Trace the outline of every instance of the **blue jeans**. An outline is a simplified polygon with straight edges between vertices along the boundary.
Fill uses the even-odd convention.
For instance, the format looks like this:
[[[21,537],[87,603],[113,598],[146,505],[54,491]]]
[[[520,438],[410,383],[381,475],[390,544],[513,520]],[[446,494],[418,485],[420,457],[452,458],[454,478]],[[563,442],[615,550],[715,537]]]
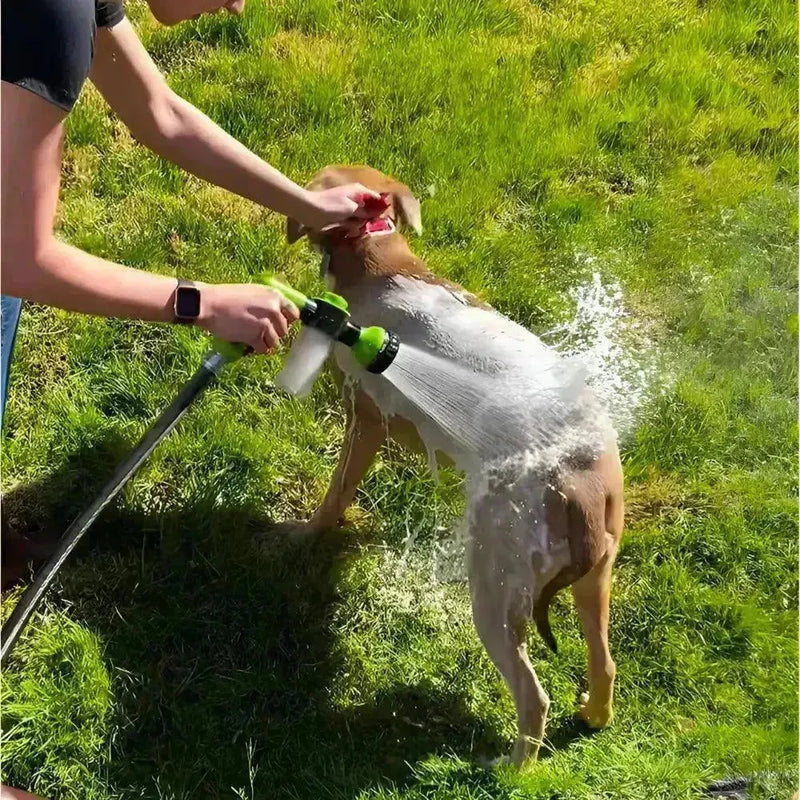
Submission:
[[[2,425],[8,388],[9,372],[13,349],[22,306],[22,300],[2,294],[0,298],[0,365],[1,369],[0,380],[0,429]]]

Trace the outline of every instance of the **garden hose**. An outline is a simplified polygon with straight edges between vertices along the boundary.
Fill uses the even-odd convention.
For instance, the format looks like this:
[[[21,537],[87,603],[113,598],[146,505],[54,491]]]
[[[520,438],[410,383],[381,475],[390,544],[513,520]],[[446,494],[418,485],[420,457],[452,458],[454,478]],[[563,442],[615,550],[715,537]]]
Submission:
[[[78,516],[61,537],[55,551],[23,593],[0,632],[0,661],[5,662],[41,600],[67,558],[101,512],[118,493],[164,437],[169,433],[192,404],[218,376],[225,365],[243,356],[248,349],[243,345],[234,344],[215,338],[212,350],[192,377],[181,389],[176,397],[145,433],[133,451],[117,468],[112,476],[85,511]],[[369,371],[375,373],[383,372],[392,362],[398,351],[399,341],[395,335],[378,327],[361,328],[350,321],[347,303],[341,296],[327,292],[316,298],[309,298],[271,275],[265,275],[259,279],[298,307],[302,323],[351,348],[356,361]]]

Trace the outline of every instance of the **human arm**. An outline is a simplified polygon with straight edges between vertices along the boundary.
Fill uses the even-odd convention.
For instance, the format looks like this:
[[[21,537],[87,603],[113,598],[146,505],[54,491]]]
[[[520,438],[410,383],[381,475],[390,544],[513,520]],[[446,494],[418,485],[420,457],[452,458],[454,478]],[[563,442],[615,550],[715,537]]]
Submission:
[[[0,93],[0,150],[2,177],[0,236],[0,278],[4,294],[83,313],[158,321],[172,321],[176,280],[107,262],[57,240],[53,229],[60,182],[64,111],[23,88],[3,81]],[[271,349],[286,332],[287,322],[296,319],[296,309],[287,306],[278,294],[265,286],[201,285],[201,316],[197,323],[215,334],[250,345],[257,353]]]
[[[354,184],[321,192],[311,192],[302,188],[253,153],[214,123],[208,117],[172,91],[145,49],[129,21],[124,20],[113,27],[98,30],[95,55],[90,77],[109,104],[140,142],[163,157],[199,177],[298,221],[315,230],[358,214],[362,196],[376,194],[362,186]]]

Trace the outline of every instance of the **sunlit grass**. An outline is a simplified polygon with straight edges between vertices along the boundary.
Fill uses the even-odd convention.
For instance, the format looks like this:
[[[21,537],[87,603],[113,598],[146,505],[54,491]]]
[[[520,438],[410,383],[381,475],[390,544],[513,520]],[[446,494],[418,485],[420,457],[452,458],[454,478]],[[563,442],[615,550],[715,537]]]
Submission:
[[[616,572],[611,626],[619,689],[615,727],[594,737],[578,736],[570,720],[585,668],[582,642],[568,596],[558,598],[552,615],[560,646],[557,657],[530,639],[537,670],[553,701],[543,760],[524,774],[478,766],[505,749],[515,728],[512,703],[472,630],[464,587],[431,585],[427,573],[396,566],[409,532],[429,549],[435,529],[451,526],[458,507],[458,479],[446,473],[436,487],[422,461],[393,446],[383,452],[362,488],[350,519],[359,533],[306,552],[270,539],[261,551],[252,542],[271,522],[309,514],[322,496],[338,454],[344,420],[330,380],[321,379],[307,403],[285,400],[271,384],[281,359],[248,360],[230,368],[99,521],[23,641],[3,677],[3,779],[57,798],[459,798],[690,798],[714,778],[758,773],[754,797],[787,798],[797,754],[796,9],[791,2],[523,2],[519,0],[380,0],[251,2],[243,18],[214,17],[170,30],[158,29],[139,2],[127,9],[174,87],[235,135],[300,182],[329,162],[367,162],[406,181],[423,201],[424,236],[412,244],[437,272],[460,282],[536,332],[546,331],[572,314],[568,291],[596,272],[616,282],[667,360],[666,390],[645,412],[623,451],[630,499],[628,529]],[[86,318],[28,307],[18,342],[2,457],[5,510],[24,527],[62,530],[199,362],[207,344],[196,331]],[[191,178],[138,147],[93,92],[86,90],[70,121],[60,220],[62,236],[89,251],[141,268],[205,280],[243,280],[266,268],[283,273],[302,289],[319,289],[316,259],[303,247],[287,248],[280,219]]]

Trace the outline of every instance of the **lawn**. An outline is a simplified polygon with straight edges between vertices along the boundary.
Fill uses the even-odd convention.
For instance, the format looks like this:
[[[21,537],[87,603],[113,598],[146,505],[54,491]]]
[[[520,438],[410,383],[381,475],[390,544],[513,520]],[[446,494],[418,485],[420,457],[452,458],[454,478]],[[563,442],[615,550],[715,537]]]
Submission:
[[[523,772],[481,765],[507,748],[516,730],[512,702],[473,632],[465,585],[431,580],[431,559],[456,523],[460,478],[446,471],[435,484],[422,459],[389,445],[363,484],[346,530],[313,548],[297,548],[268,533],[273,523],[309,514],[321,498],[338,455],[344,417],[327,376],[303,403],[282,397],[272,384],[281,358],[247,359],[229,368],[97,522],[2,674],[2,780],[57,798],[454,800],[701,797],[711,780],[755,774],[752,798],[788,798],[797,764],[797,8],[790,0],[252,0],[243,18],[213,17],[168,30],[158,27],[140,1],[128,3],[128,12],[172,86],[262,156],[302,182],[327,162],[367,162],[406,181],[422,199],[424,234],[412,244],[435,271],[461,283],[537,333],[562,325],[575,311],[574,289],[593,280],[616,284],[662,370],[622,445],[628,496],[627,530],[615,573],[611,644],[619,668],[615,725],[591,737],[572,721],[586,660],[571,597],[559,595],[551,614],[560,652],[553,656],[532,632],[532,658],[553,705],[540,763]],[[199,363],[207,344],[199,331],[87,318],[29,305],[18,341],[2,450],[3,513],[15,526],[38,534],[62,531]],[[304,245],[287,246],[278,217],[187,176],[137,145],[88,86],[70,120],[59,219],[61,236],[90,252],[147,270],[211,281],[237,281],[271,268],[308,291],[319,289],[317,260]],[[19,595],[3,597],[3,616]]]

